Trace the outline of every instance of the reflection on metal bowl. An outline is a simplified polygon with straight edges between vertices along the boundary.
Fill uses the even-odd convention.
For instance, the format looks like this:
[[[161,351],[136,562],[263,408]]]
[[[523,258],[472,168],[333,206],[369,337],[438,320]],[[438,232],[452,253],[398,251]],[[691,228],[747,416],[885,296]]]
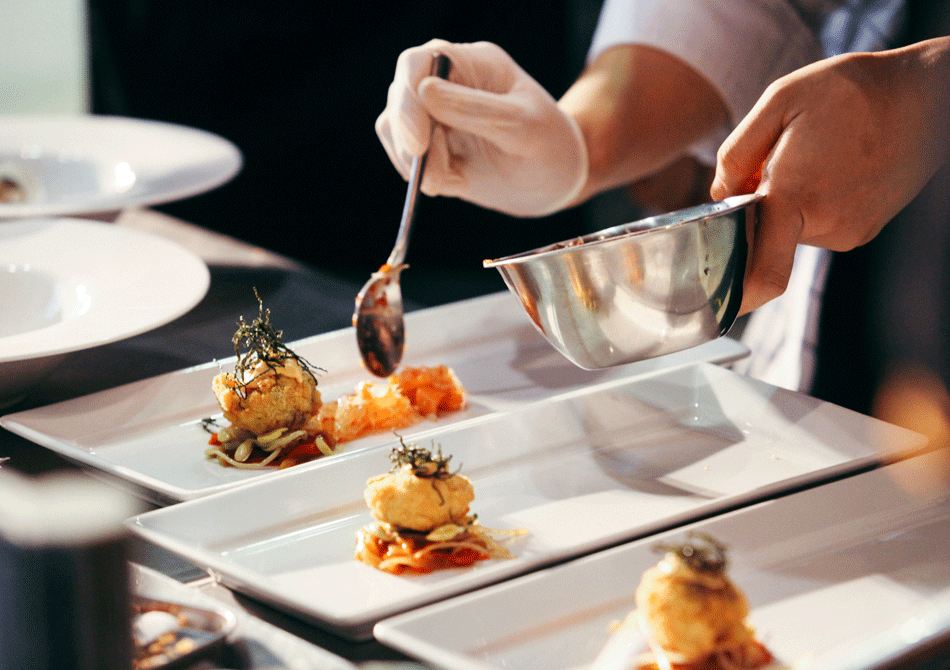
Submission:
[[[754,193],[617,226],[572,240],[484,263],[485,267],[496,267],[539,331],[567,358],[584,369],[599,369],[651,358],[696,346],[724,335],[735,321],[742,298],[742,286],[748,253],[747,226],[753,224],[761,196]]]

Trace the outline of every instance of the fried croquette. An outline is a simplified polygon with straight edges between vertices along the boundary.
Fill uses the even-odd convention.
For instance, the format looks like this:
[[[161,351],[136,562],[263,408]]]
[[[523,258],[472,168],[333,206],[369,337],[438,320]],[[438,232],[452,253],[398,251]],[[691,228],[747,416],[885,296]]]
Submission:
[[[226,419],[234,425],[259,436],[280,428],[286,428],[291,431],[301,428],[310,418],[318,413],[322,405],[321,395],[313,375],[302,368],[295,358],[287,358],[279,365],[273,366],[261,362],[249,376],[251,380],[243,384],[231,373],[222,373],[213,379],[213,390]]]
[[[753,635],[743,621],[750,610],[746,598],[725,575],[714,575],[697,570],[687,564],[677,555],[669,553],[658,565],[646,571],[636,592],[636,602],[641,621],[655,644],[678,662],[689,663],[704,659],[723,647],[746,642]]]
[[[412,465],[404,464],[394,472],[370,478],[364,496],[374,518],[399,528],[422,532],[427,532],[447,524],[467,525],[470,521],[469,506],[474,499],[474,489],[470,480],[463,475],[453,474],[442,477],[420,477],[414,471]]]

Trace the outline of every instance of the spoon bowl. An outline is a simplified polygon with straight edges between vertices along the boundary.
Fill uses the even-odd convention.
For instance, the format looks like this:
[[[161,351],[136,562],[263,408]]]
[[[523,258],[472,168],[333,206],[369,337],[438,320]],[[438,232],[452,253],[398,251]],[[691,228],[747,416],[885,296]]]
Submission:
[[[401,360],[405,342],[405,331],[402,300],[399,277],[404,265],[392,267],[387,264],[373,274],[370,279],[357,296],[357,308],[353,317],[353,324],[356,329],[357,340],[364,363],[371,373],[380,377],[389,376],[397,367]]]

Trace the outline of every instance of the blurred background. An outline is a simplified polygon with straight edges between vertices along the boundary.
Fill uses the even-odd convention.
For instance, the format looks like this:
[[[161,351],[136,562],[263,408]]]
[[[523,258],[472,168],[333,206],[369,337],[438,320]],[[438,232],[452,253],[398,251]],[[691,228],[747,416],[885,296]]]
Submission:
[[[32,0],[28,2],[13,0],[0,0],[3,19],[0,29],[0,113],[74,113],[90,111],[90,71],[86,0]]]
[[[534,0],[467,3],[426,0],[346,3],[256,2],[249,0],[209,0],[196,3],[173,3],[144,0],[88,0],[89,108],[95,113],[155,119],[208,130],[230,139],[243,151],[245,164],[240,176],[220,189],[158,209],[186,220],[268,248],[361,283],[386,260],[394,241],[407,188],[376,137],[373,123],[383,108],[399,53],[436,36],[451,41],[490,40],[501,45],[557,98],[580,72],[600,7],[600,0]],[[497,272],[481,268],[482,259],[507,255],[572,237],[590,228],[590,205],[540,220],[519,220],[446,198],[425,198],[420,205],[407,260],[412,270],[403,275],[404,299],[429,306],[505,288]],[[74,3],[78,0],[41,0],[53,4]]]

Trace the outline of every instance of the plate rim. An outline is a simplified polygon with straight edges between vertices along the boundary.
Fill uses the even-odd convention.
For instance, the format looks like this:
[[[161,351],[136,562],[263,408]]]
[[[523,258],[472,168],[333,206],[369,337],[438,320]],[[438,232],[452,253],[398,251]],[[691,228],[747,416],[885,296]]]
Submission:
[[[156,314],[124,327],[111,327],[73,341],[49,343],[43,338],[51,333],[58,336],[58,331],[74,329],[83,320],[82,316],[52,324],[39,329],[0,338],[0,364],[37,360],[66,354],[120,341],[152,330],[175,320],[195,307],[208,293],[211,278],[209,266],[197,254],[179,243],[153,233],[96,221],[65,217],[54,217],[0,222],[0,233],[4,230],[37,228],[30,235],[48,241],[51,232],[65,228],[67,232],[95,236],[101,240],[103,251],[114,259],[124,253],[115,244],[132,240],[142,244],[160,245],[165,252],[172,255],[177,268],[187,273],[193,283],[192,290],[186,293],[175,293],[173,302]],[[8,260],[44,270],[55,265],[47,261],[52,255],[48,246],[25,260],[14,258]],[[100,263],[91,269],[81,260],[69,264],[69,272],[84,276],[102,277]],[[140,261],[146,267],[154,258],[148,255]],[[148,270],[158,272],[166,266],[154,265]],[[0,253],[3,251],[3,238],[0,234]],[[115,286],[116,282],[106,282],[106,286]],[[57,280],[64,279],[63,275],[56,275]],[[8,348],[13,345],[13,354]]]
[[[217,147],[222,154],[221,169],[200,180],[195,180],[190,186],[149,193],[115,194],[91,201],[79,198],[56,203],[10,203],[0,204],[0,220],[33,217],[89,214],[115,211],[134,206],[148,206],[172,202],[195,196],[217,188],[231,180],[242,170],[244,163],[242,152],[232,141],[211,131],[176,123],[159,120],[115,115],[56,113],[12,114],[0,117],[0,132],[4,125],[33,125],[38,128],[48,125],[67,123],[98,131],[105,126],[116,125],[141,131],[169,132],[186,136],[192,136]]]

